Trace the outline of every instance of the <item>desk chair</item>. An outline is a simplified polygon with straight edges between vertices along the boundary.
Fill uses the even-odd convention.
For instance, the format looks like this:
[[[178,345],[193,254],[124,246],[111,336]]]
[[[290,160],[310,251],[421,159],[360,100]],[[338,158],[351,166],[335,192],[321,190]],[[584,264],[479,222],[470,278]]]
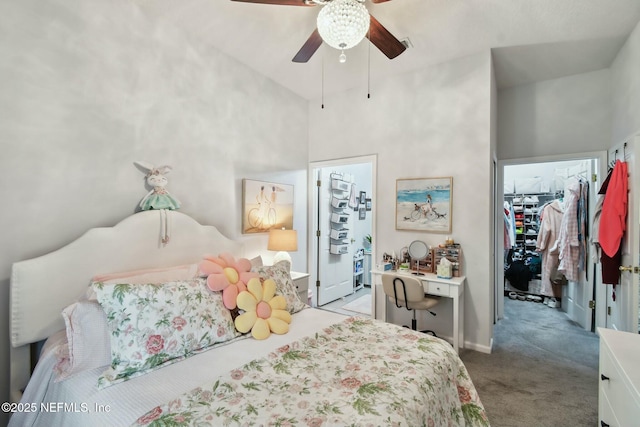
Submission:
[[[411,329],[417,330],[416,310],[425,310],[434,316],[437,314],[428,310],[438,304],[439,300],[425,295],[423,285],[421,280],[415,277],[409,276],[401,276],[388,273],[383,273],[382,278],[383,290],[391,302],[395,303],[398,308],[404,307],[413,312],[413,316]],[[435,332],[431,330],[423,330],[419,332],[427,333],[436,336]]]

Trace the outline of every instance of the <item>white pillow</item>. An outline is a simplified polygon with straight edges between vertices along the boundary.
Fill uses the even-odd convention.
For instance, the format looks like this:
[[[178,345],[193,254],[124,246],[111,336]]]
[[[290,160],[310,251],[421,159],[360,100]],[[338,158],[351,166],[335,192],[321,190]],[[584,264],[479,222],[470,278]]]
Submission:
[[[106,316],[101,306],[95,301],[79,301],[65,308],[62,313],[65,322],[68,350],[68,362],[61,366],[56,381],[63,380],[85,370],[109,365],[111,361],[110,339],[107,326]]]
[[[119,282],[124,283],[136,284],[147,283],[162,283],[170,281],[191,279],[196,277],[198,272],[198,263],[150,269],[145,269],[99,275],[93,277],[91,282],[115,283]]]
[[[106,284],[120,283],[133,284],[164,283],[174,281],[189,280],[198,277],[198,263],[163,268],[145,269],[99,275],[92,278],[92,283],[99,282]],[[89,287],[87,294],[87,299],[97,301],[93,287]]]

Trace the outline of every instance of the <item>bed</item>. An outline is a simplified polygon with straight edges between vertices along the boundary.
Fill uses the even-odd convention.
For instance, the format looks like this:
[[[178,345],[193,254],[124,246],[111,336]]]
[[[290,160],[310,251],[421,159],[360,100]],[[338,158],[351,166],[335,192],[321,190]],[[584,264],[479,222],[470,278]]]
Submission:
[[[92,229],[72,243],[52,253],[13,264],[10,293],[11,315],[11,426],[118,426],[141,425],[169,426],[206,425],[489,425],[483,406],[463,364],[449,344],[437,338],[365,317],[350,317],[309,307],[287,295],[287,310],[292,310],[288,332],[262,340],[222,328],[228,314],[223,310],[205,320],[217,324],[202,334],[210,340],[217,335],[218,340],[163,362],[147,370],[119,371],[125,376],[108,376],[125,358],[115,350],[126,346],[118,338],[137,332],[114,330],[121,304],[127,304],[129,294],[118,293],[115,309],[107,304],[104,296],[123,285],[90,284],[97,275],[136,271],[162,271],[177,266],[191,266],[206,254],[226,252],[241,258],[248,255],[243,244],[227,239],[215,227],[202,225],[181,212],[144,211],[128,217],[115,226]],[[161,284],[130,284],[125,288],[140,300],[130,306],[142,312],[158,306],[163,313],[183,309],[181,304],[199,305],[187,296],[196,289],[208,310],[217,305],[216,292],[200,292],[203,278],[186,281],[173,279]],[[85,327],[84,357],[87,366],[77,362],[75,372],[67,377],[60,376],[62,356],[79,343],[77,333]],[[74,320],[78,330],[69,331],[69,307],[102,307],[98,315],[107,319],[107,326]],[[197,316],[181,310],[182,315],[159,327],[183,331]],[[170,348],[168,336],[147,331],[149,354],[157,352],[156,344]],[[32,344],[46,340],[34,370],[30,367]],[[279,266],[254,267],[254,271],[278,279]],[[172,299],[150,298],[144,291],[169,292]],[[106,338],[111,353],[101,347]],[[277,294],[289,292],[278,284]],[[100,305],[88,296],[92,290]],[[132,338],[128,347],[137,348]]]

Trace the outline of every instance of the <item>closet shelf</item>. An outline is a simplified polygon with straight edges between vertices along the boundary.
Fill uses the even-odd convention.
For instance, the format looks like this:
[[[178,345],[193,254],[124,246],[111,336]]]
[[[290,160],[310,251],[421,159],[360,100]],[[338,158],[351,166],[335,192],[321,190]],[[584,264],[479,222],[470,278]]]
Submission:
[[[521,193],[512,193],[504,194],[505,199],[508,198],[520,197],[525,196],[553,196],[556,194],[553,192],[547,192],[527,193],[523,193],[519,192]]]

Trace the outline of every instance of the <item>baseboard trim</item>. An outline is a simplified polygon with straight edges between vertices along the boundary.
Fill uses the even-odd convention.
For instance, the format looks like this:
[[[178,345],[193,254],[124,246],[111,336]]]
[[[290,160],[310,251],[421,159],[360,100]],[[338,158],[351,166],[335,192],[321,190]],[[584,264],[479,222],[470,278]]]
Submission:
[[[489,347],[466,341],[464,342],[464,346],[459,350],[466,349],[477,351],[482,353],[491,354],[493,346],[493,338],[491,338]],[[448,342],[453,346],[453,339],[451,336],[447,336],[437,335],[439,339],[440,338]]]
[[[465,340],[464,347],[466,349],[477,351],[482,353],[491,354],[493,345],[493,337],[490,341],[490,345],[488,346],[480,345],[476,343],[472,343]]]

